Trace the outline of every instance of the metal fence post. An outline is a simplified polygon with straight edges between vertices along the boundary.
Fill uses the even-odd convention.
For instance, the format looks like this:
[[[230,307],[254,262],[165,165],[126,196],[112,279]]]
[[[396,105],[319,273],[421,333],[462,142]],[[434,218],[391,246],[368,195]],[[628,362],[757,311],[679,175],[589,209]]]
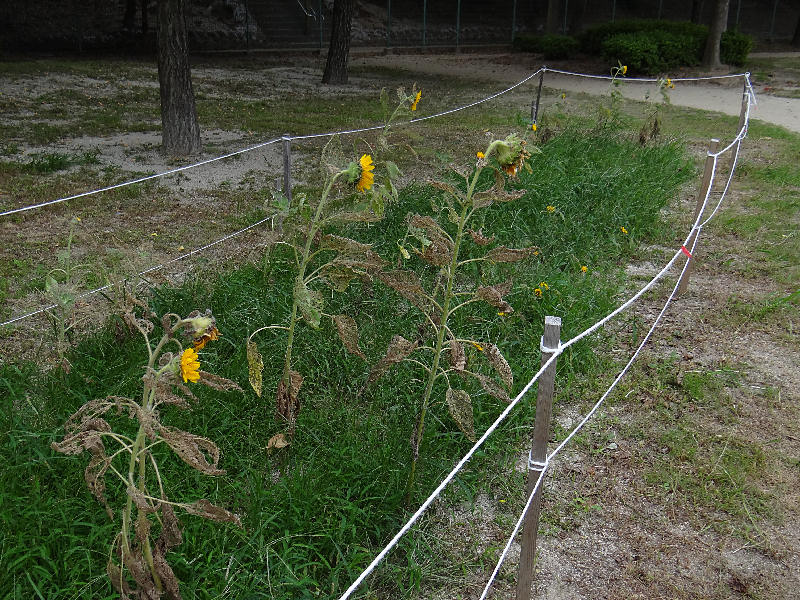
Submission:
[[[248,0],[244,0],[245,16],[245,27],[246,49],[246,53],[249,54],[250,50],[250,40],[249,17],[249,7]]]
[[[319,51],[321,55],[323,48],[324,43],[323,36],[324,38],[323,21],[323,5],[322,0],[319,0],[318,5],[318,18],[319,40]]]
[[[535,420],[532,446],[529,456],[525,498],[530,495],[544,467],[544,462],[547,457],[547,447],[551,426],[552,404],[556,366],[556,359],[542,374],[538,382]],[[530,600],[532,583],[534,578],[536,543],[543,490],[541,484],[525,516],[521,544],[521,550],[516,593],[516,600]],[[560,343],[561,318],[552,316],[546,316],[541,346],[541,360],[543,364],[550,358]]]
[[[537,92],[535,100],[536,101],[532,101],[531,108],[531,114],[532,124],[538,126],[538,115],[541,95],[543,83],[543,79],[546,69],[547,68],[543,66],[541,71],[539,75],[539,80]]]
[[[291,137],[287,132],[282,138],[283,144],[283,164],[284,168],[283,185],[283,192],[287,199],[289,207],[291,206],[292,198],[291,169]]]
[[[692,222],[696,221],[702,209],[705,198],[711,185],[711,179],[714,161],[713,153],[717,150],[719,143],[719,139],[711,138],[705,165],[703,177],[697,198],[695,210]],[[687,288],[689,279],[694,265],[694,259],[689,255],[687,258],[688,264],[683,272],[677,291],[678,296],[683,294]],[[697,235],[697,231],[692,231],[687,243],[688,252],[690,252]],[[698,248],[695,247],[695,254]]]

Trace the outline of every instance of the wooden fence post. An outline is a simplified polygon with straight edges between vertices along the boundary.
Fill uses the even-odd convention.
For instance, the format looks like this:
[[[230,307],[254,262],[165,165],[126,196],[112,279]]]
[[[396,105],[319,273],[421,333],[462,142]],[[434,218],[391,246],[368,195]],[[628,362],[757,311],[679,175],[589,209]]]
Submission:
[[[534,102],[532,102],[531,107],[531,114],[532,124],[538,126],[538,115],[541,95],[543,83],[543,79],[546,67],[543,66],[541,71],[539,75],[539,80],[536,98]]]
[[[744,125],[747,114],[749,90],[748,89],[748,81],[746,77],[743,86],[743,91],[742,104],[741,106],[739,123],[737,133],[741,131]]]
[[[532,447],[529,455],[526,488],[526,498],[530,495],[542,471],[547,455],[547,445],[550,435],[556,361],[555,359],[542,374],[538,382],[536,410]],[[531,596],[531,586],[534,578],[536,543],[543,490],[541,484],[524,518],[516,596],[516,600],[529,600]],[[544,333],[541,346],[542,351],[541,360],[543,365],[554,353],[547,351],[557,348],[560,342],[561,318],[546,315]]]
[[[283,192],[287,199],[289,207],[291,206],[292,198],[291,169],[291,136],[287,133],[282,137],[283,145],[283,164],[284,168],[283,185]]]
[[[696,200],[696,207],[692,221],[693,225],[702,210],[705,199],[712,182],[711,179],[714,162],[714,157],[712,156],[717,150],[719,143],[719,139],[711,138],[709,148],[707,155],[702,182]],[[688,282],[693,268],[693,258],[687,257],[688,264],[682,276],[678,287],[677,294],[680,295],[684,293],[688,286]],[[697,232],[693,230],[687,242],[686,248],[690,252],[696,238]],[[697,247],[695,247],[695,252],[697,251]]]

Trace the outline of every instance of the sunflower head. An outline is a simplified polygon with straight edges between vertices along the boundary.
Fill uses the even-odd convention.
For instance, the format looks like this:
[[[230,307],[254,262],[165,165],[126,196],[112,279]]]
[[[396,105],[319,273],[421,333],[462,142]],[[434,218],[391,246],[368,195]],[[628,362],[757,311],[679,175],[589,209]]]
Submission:
[[[356,185],[358,191],[363,192],[368,190],[373,186],[374,180],[374,175],[373,171],[375,167],[371,156],[367,154],[363,154],[359,161],[360,172],[359,173],[359,179]]]
[[[530,171],[530,167],[524,162],[532,155],[525,149],[526,142],[514,134],[511,134],[504,140],[497,143],[496,148],[496,159],[502,170],[511,177],[515,177],[524,166]]]
[[[208,341],[217,340],[221,335],[216,325],[216,321],[212,314],[210,309],[207,309],[203,315],[198,311],[194,311],[187,316],[183,321],[187,333],[192,339],[193,344],[196,350],[202,349]]]
[[[199,374],[200,365],[198,355],[196,350],[192,348],[187,348],[182,352],[180,359],[180,372],[184,382],[197,382],[200,378],[200,372]]]

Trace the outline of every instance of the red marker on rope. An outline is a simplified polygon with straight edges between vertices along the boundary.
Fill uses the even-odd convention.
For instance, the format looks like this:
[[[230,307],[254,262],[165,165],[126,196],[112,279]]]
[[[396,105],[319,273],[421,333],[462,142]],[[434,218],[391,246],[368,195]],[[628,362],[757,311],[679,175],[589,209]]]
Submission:
[[[687,257],[692,258],[693,258],[692,255],[685,246],[684,244],[681,248],[681,250]]]

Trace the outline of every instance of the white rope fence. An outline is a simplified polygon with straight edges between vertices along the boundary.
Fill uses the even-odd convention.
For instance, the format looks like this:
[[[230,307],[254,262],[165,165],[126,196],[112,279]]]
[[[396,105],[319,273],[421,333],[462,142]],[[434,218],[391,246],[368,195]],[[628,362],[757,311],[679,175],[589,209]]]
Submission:
[[[560,343],[532,378],[420,506],[338,600],[347,600],[392,550],[461,470],[488,438],[509,415],[553,361],[568,348],[599,329],[622,312],[626,310],[668,273],[682,254],[692,255],[703,228],[717,212],[727,193],[735,170],[741,143],[747,133],[751,106],[755,100],[752,88],[748,85],[744,123],[733,142],[721,151],[707,154],[713,159],[710,182],[694,223],[680,247],[663,268],[643,287],[615,310],[566,342]],[[480,599],[485,598],[519,530],[534,496],[540,485],[551,460],[560,452],[589,421],[627,372],[651,336],[676,294],[679,284],[689,265],[687,260],[669,297],[645,337],[628,362],[593,408],[548,457],[523,511]],[[710,215],[702,220],[709,202],[718,165],[718,157],[736,145],[729,176],[720,197]],[[691,250],[686,250],[686,244],[691,244]],[[749,77],[745,73],[744,78],[749,82]]]

